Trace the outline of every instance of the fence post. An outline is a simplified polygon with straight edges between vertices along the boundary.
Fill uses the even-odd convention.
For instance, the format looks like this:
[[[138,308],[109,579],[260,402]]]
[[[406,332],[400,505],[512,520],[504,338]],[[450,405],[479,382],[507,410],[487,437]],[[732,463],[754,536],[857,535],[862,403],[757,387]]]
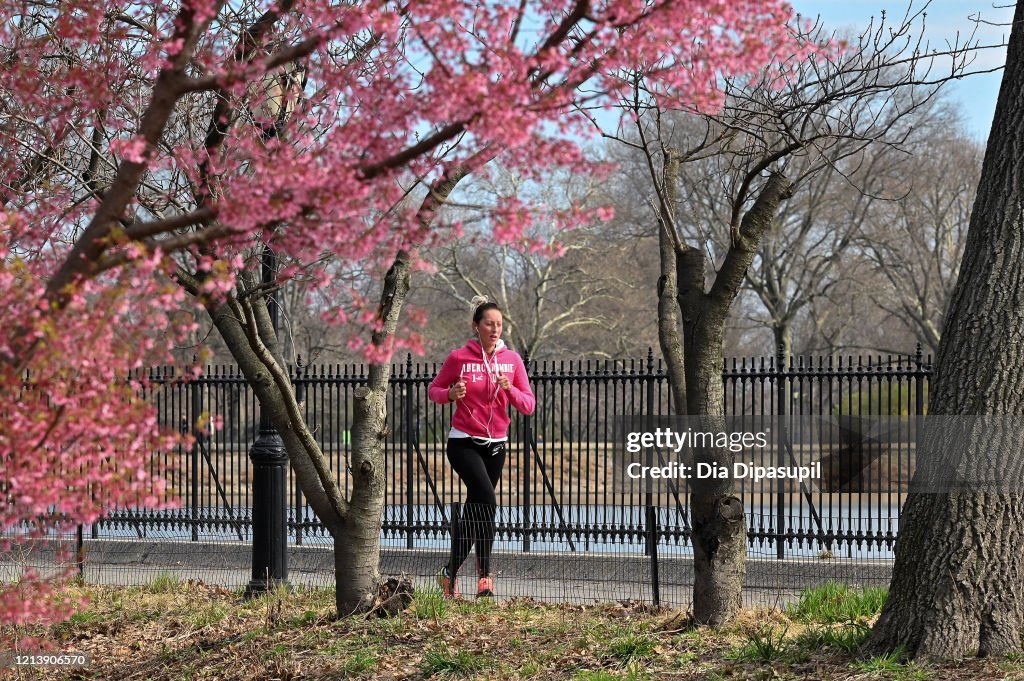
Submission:
[[[189,385],[189,417],[190,421],[187,425],[188,431],[193,436],[193,440],[190,453],[191,465],[190,493],[191,497],[191,540],[197,542],[199,538],[199,507],[200,485],[199,481],[200,467],[199,433],[197,428],[201,415],[201,392],[197,378],[193,378]],[[198,361],[198,357],[193,354],[193,365]]]
[[[461,503],[456,501],[451,503],[450,512],[450,533],[452,552],[454,552],[454,548],[457,547],[463,530],[461,526]],[[453,579],[457,578],[456,573],[449,576]],[[449,559],[446,559],[444,564],[447,565],[451,555],[449,552]]]
[[[191,541],[198,541],[199,513],[199,500],[200,490],[199,475],[200,463],[199,436],[197,429],[201,413],[199,402],[201,398],[197,383],[198,379],[193,378],[189,384],[189,401],[188,424],[182,424],[182,431],[187,430],[193,437],[190,453],[190,465],[191,469],[190,484]],[[198,362],[198,357],[193,354],[193,366]]]
[[[654,368],[653,349],[649,346],[646,364],[646,371],[643,379],[646,383],[645,398],[645,430],[649,433],[654,432]],[[645,478],[645,494],[644,507],[649,510],[654,507],[653,482],[653,477],[648,474]],[[649,471],[654,465],[654,447],[645,448],[646,456],[646,465]],[[656,560],[656,554],[649,538],[646,551],[652,557],[652,560]]]
[[[777,350],[776,361],[776,378],[778,430],[777,455],[776,453],[777,466],[786,466],[785,448],[787,435],[785,425],[788,397],[785,372],[786,360],[784,343],[780,343]],[[775,484],[777,493],[776,502],[776,558],[781,559],[785,558],[784,536],[785,532],[785,492],[783,479],[777,479]]]
[[[529,552],[531,548],[531,536],[533,531],[532,512],[532,437],[532,416],[523,414],[522,419],[523,426],[520,453],[520,464],[522,473],[523,495],[522,521],[523,531],[523,552]],[[528,370],[528,375],[533,375],[529,370],[529,353],[525,352],[523,358],[524,365]]]
[[[649,505],[646,508],[646,517],[645,522],[647,529],[647,551],[651,560],[651,575],[653,603],[656,607],[660,605],[660,587],[657,543],[658,545],[658,527],[656,507]]]
[[[407,548],[411,550],[414,546],[414,496],[415,492],[414,477],[416,471],[414,459],[415,455],[415,441],[414,426],[412,378],[413,369],[411,353],[407,353],[405,380],[402,388],[405,429],[406,469],[406,510]]]
[[[78,524],[76,530],[76,547],[75,558],[77,573],[77,577],[80,583],[84,584],[85,551],[84,548],[84,533],[82,524]]]
[[[924,403],[925,376],[922,345],[919,340],[916,345],[914,361],[915,361],[915,416],[924,416],[925,401]]]
[[[305,505],[303,499],[302,491],[296,477],[293,482],[294,488],[294,512],[293,512],[295,528],[296,545],[301,545],[303,541],[305,514]],[[296,402],[302,409],[306,396],[306,384],[303,376],[308,370],[304,365],[300,354],[296,356],[296,370],[293,382]]]

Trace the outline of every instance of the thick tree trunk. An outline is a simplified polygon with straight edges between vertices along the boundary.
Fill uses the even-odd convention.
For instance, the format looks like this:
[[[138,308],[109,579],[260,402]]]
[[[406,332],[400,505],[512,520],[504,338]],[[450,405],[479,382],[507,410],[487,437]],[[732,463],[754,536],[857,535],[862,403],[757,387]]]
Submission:
[[[943,471],[956,471],[961,479],[1013,481],[1017,489],[911,493],[904,507],[889,598],[864,650],[870,654],[902,647],[909,655],[922,658],[998,655],[1021,650],[1024,615],[1024,499],[1019,490],[1021,462],[1019,433],[971,432],[956,449],[939,440],[942,434],[928,427],[914,480],[935,480]],[[1024,413],[1024,218],[1024,25],[1024,3],[1017,3],[1005,69],[960,272],[945,322],[930,397],[930,415],[1011,415]]]
[[[691,509],[694,555],[694,616],[697,623],[718,626],[727,625],[740,611],[747,552],[744,509],[741,500],[734,496],[732,479],[728,477],[698,480],[692,487]],[[712,320],[701,316],[701,323],[686,325],[686,369],[687,403],[691,415],[699,415],[700,431],[725,432],[724,395],[721,375],[724,316]],[[728,449],[711,447],[695,449],[695,464],[705,463],[714,467],[725,466],[731,472],[734,455]]]
[[[887,652],[902,647],[907,655],[921,659],[997,655],[1020,651],[1024,596],[1024,567],[1020,547],[1024,510],[1020,494],[983,494],[969,493],[924,493],[912,495],[904,506],[890,595],[864,651],[869,654]]]
[[[353,478],[352,498],[341,531],[335,538],[335,566],[336,604],[339,616],[365,611],[372,606],[380,579],[379,567],[380,531],[385,489],[384,460],[384,440],[387,431],[386,386],[389,367],[375,367],[376,371],[385,375],[383,390],[379,385],[380,376],[375,380],[371,377],[370,386],[361,386],[355,391],[352,443],[353,454],[352,467]]]

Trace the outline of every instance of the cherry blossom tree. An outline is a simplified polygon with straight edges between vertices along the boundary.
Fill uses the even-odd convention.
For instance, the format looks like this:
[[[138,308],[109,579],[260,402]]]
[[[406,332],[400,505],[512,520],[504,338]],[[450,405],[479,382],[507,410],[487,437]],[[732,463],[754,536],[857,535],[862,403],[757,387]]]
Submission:
[[[591,129],[584,111],[613,105],[625,92],[621,72],[640,73],[664,102],[711,110],[721,98],[716,85],[723,75],[753,71],[799,49],[784,27],[791,10],[781,0],[519,1],[413,0],[408,3],[223,0],[57,2],[4,0],[0,32],[0,218],[4,226],[0,244],[0,380],[3,386],[0,433],[0,531],[40,537],[59,525],[93,522],[113,506],[162,504],[161,484],[148,473],[152,453],[174,445],[174,436],[159,432],[153,409],[137,396],[144,382],[125,382],[126,371],[161,359],[187,327],[167,315],[191,294],[250,361],[245,372],[284,439],[303,492],[341,547],[372,550],[383,489],[383,459],[372,446],[384,424],[383,399],[366,402],[374,422],[353,438],[370,444],[350,462],[358,488],[340,491],[331,478],[281,376],[281,358],[265,320],[267,287],[250,275],[266,245],[283,263],[278,283],[298,278],[347,302],[331,312],[329,321],[349,326],[370,359],[380,361],[416,336],[396,333],[402,286],[421,246],[429,241],[438,206],[462,177],[496,157],[525,177],[539,178],[553,167],[587,165],[581,146]],[[0,593],[0,623],[60,617],[62,606],[24,591],[46,583],[30,580]],[[393,263],[381,306],[354,293],[341,267],[323,267],[326,255],[341,263]],[[493,208],[494,239],[515,242],[536,214],[514,196]],[[347,588],[338,590],[339,611],[357,605],[376,575],[376,555],[349,565]],[[593,218],[586,211],[566,210],[552,216],[562,227]],[[380,397],[387,379],[372,375],[369,395]],[[370,511],[359,523],[349,517],[356,508]]]

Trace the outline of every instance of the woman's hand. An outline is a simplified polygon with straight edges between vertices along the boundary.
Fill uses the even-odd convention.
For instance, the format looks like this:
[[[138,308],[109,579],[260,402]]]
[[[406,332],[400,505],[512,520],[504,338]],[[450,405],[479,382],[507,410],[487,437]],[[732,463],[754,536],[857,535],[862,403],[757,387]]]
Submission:
[[[500,374],[497,379],[497,383],[500,388],[505,390],[509,390],[511,386],[511,382],[509,378],[504,374]]]
[[[464,398],[466,394],[466,384],[464,380],[461,379],[448,389],[448,396],[450,403]]]

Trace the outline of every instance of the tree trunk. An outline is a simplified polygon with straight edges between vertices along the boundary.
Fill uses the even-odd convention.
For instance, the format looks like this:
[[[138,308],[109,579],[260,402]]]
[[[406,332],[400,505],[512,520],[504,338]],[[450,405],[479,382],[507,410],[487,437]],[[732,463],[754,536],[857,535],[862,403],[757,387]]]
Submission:
[[[694,616],[696,623],[719,627],[728,624],[740,610],[747,555],[744,509],[741,500],[733,495],[733,483],[730,477],[696,480],[692,486],[691,509],[694,555]],[[712,320],[702,315],[686,324],[686,370],[687,404],[691,415],[698,415],[699,430],[707,432],[725,432],[724,391],[721,373],[725,316],[718,315]],[[725,466],[731,475],[734,454],[726,448],[695,448],[695,464],[705,463],[714,467]]]
[[[702,250],[691,247],[676,253],[678,305],[682,315],[687,415],[696,416],[701,431],[726,432],[724,393],[722,378],[724,329],[730,308],[763,237],[770,227],[781,201],[792,193],[792,184],[781,173],[772,173],[735,231],[734,240],[709,291],[705,293],[706,261]],[[732,466],[734,454],[726,448],[695,449],[695,462],[727,467],[727,476],[692,480],[691,515],[694,552],[694,617],[696,622],[718,627],[728,624],[740,610],[746,562],[746,535],[744,510],[741,500],[733,495]]]
[[[336,603],[340,617],[349,612],[361,612],[373,603],[379,582],[380,531],[386,485],[385,470],[385,440],[388,434],[387,415],[387,393],[391,368],[388,364],[371,364],[367,385],[356,390],[353,417],[351,466],[353,479],[350,503],[342,532],[335,539]],[[373,335],[372,342],[377,347],[383,346],[393,338],[401,311],[410,286],[410,258],[407,252],[400,250],[385,277],[378,318],[382,325]]]
[[[380,527],[385,493],[384,442],[387,432],[386,395],[391,365],[371,365],[367,386],[357,389],[352,423],[353,443],[350,465],[353,472],[352,488],[347,499],[338,488],[328,464],[303,417],[290,382],[283,372],[284,366],[267,312],[265,297],[249,293],[258,287],[253,273],[242,273],[239,278],[239,297],[219,305],[209,304],[208,309],[215,325],[250,386],[281,436],[293,470],[306,499],[335,540],[336,605],[340,617],[363,611],[373,604],[379,584]],[[381,327],[373,336],[373,343],[378,347],[388,342],[396,330],[399,314],[409,288],[409,255],[401,250],[385,279],[379,316]],[[198,291],[197,282],[185,273],[178,273],[182,283],[192,291]]]
[[[355,392],[354,401],[352,443],[352,500],[340,531],[334,538],[336,605],[339,617],[365,611],[372,607],[379,583],[380,534],[385,488],[383,441],[387,431],[386,391],[361,385]],[[390,369],[386,367],[382,373],[389,373]]]
[[[921,658],[999,655],[1021,650],[1024,621],[1024,499],[1017,488],[1010,493],[991,491],[911,492],[904,507],[889,598],[864,650],[870,654],[903,647],[908,655]],[[1024,413],[1024,204],[1024,105],[1020,102],[1024,84],[1024,3],[1017,3],[1004,73],[958,280],[944,324],[930,396],[929,415],[1008,415]],[[962,478],[1020,480],[1020,434],[981,432],[955,449],[939,441],[941,434],[929,427],[919,454],[915,481],[934,479],[944,471],[956,471]]]
[[[681,328],[681,316],[679,306],[679,289],[677,281],[679,274],[678,260],[681,254],[674,238],[674,225],[670,215],[663,215],[659,218],[659,238],[660,276],[658,280],[658,334],[660,350],[665,361],[673,399],[674,413],[680,415],[687,413],[685,366]],[[678,157],[667,151],[664,155],[663,171],[666,200],[661,211],[674,211],[679,162]]]
[[[781,352],[784,357],[789,357],[792,353],[792,333],[791,322],[788,320],[776,320],[773,325],[774,352],[777,353]]]
[[[658,247],[662,256],[662,274],[657,281],[657,342],[660,347],[669,373],[669,384],[672,388],[673,411],[679,415],[686,414],[686,364],[683,358],[682,322],[679,310],[679,287],[676,282],[678,253],[675,246],[666,235],[667,225],[662,225],[662,236],[658,241]]]
[[[361,386],[355,390],[352,441],[352,497],[348,513],[339,533],[335,538],[335,569],[336,603],[339,618],[372,608],[379,582],[380,532],[386,481],[384,473],[384,439],[387,433],[386,385],[390,367],[375,366],[370,370],[385,374],[383,387]],[[371,378],[371,385],[378,383]]]

